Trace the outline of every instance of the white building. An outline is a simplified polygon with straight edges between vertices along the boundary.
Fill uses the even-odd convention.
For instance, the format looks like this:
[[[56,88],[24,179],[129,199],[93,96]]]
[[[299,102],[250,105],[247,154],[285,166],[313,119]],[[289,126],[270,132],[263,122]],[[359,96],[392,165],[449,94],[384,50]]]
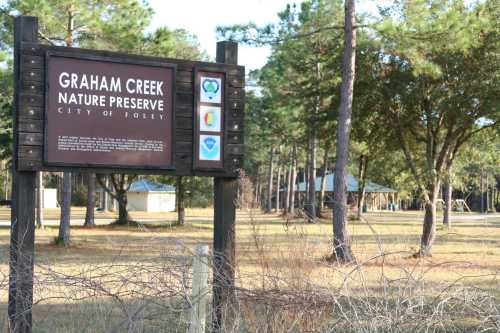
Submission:
[[[58,208],[57,193],[57,189],[53,188],[44,188],[43,190],[42,203],[42,207],[45,208]]]
[[[141,179],[132,183],[127,193],[128,204],[127,207],[129,211],[163,212],[170,212],[175,210],[175,203],[176,199],[175,187],[159,183],[146,179]]]

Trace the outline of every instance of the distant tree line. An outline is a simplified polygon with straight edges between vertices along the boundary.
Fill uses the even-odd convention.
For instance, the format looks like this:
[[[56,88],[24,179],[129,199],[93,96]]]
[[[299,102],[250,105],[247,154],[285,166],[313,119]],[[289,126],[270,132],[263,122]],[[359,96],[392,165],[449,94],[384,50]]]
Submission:
[[[494,210],[498,202],[498,177],[500,173],[499,105],[500,63],[499,25],[500,9],[496,1],[426,0],[403,1],[380,7],[377,18],[358,13],[353,23],[350,19],[355,6],[353,1],[334,1],[310,0],[297,5],[288,5],[279,15],[279,23],[260,27],[252,23],[218,28],[220,37],[254,45],[270,45],[272,52],[266,65],[251,75],[251,81],[255,87],[247,99],[247,153],[246,169],[254,184],[256,201],[267,211],[273,210],[273,198],[285,194],[284,206],[278,208],[289,214],[294,214],[295,191],[298,180],[306,182],[305,200],[301,208],[310,223],[321,214],[324,196],[324,176],[335,164],[335,171],[343,171],[344,149],[348,148],[348,170],[359,178],[362,185],[369,179],[397,188],[403,198],[422,200],[425,211],[420,249],[415,256],[430,256],[436,233],[436,209],[439,199],[445,199],[444,223],[448,226],[453,186],[463,192],[478,191],[495,199],[481,205]],[[334,193],[334,250],[344,246],[348,253],[348,237],[335,234],[348,225],[341,208],[345,206],[345,193]],[[345,113],[347,81],[354,79],[352,106],[347,105],[349,113]],[[346,51],[354,47],[355,69],[351,70]],[[319,195],[315,192],[317,174],[321,178]],[[345,182],[345,173],[338,178]]]

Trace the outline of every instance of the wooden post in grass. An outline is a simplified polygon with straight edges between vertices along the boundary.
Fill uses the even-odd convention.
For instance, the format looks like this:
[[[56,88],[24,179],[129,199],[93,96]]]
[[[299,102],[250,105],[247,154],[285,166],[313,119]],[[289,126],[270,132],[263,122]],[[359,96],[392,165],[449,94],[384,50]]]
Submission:
[[[208,263],[209,247],[206,245],[198,245],[195,250],[195,255],[193,261],[193,272],[192,289],[191,308],[190,321],[188,329],[188,333],[203,333],[205,332],[209,291],[208,288],[208,278],[209,270]]]
[[[9,294],[8,304],[9,326],[9,331],[13,333],[30,333],[32,329],[33,277],[34,258],[35,198],[36,171],[17,171],[17,159],[13,157],[13,170],[10,251]],[[18,137],[17,124],[22,120],[19,113],[22,87],[21,72],[23,66],[20,62],[21,43],[37,43],[38,22],[36,17],[20,16],[14,19],[14,107],[13,112],[14,130],[13,134],[14,146],[14,156],[18,155]]]
[[[223,314],[224,310],[234,291],[234,286],[235,232],[236,203],[238,183],[236,178],[228,178],[216,177],[214,180],[214,244],[213,295],[212,332],[219,332],[222,326]],[[216,62],[237,65],[238,44],[234,42],[223,41],[217,43]]]

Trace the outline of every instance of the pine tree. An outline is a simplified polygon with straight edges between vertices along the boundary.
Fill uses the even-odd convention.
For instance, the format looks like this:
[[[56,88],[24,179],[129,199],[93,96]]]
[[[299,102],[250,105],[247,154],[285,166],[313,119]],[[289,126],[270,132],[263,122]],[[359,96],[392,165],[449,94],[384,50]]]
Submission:
[[[486,1],[469,8],[465,7],[462,1],[431,0],[418,0],[391,7],[379,29],[384,48],[380,57],[384,59],[380,73],[382,110],[386,120],[385,125],[392,133],[402,152],[425,202],[425,213],[420,248],[416,256],[430,256],[436,233],[436,203],[444,175],[452,166],[457,155],[468,140],[480,131],[499,124],[498,94],[493,87],[499,86],[498,47],[499,26],[496,22],[498,11],[495,1]],[[404,17],[402,22],[393,17]]]
[[[356,50],[355,9],[355,0],[346,0],[345,6],[344,40],[342,81],[341,92],[341,101],[338,121],[337,140],[335,172],[334,176],[333,215],[333,247],[334,251],[333,256],[338,262],[345,263],[353,262],[355,259],[351,249],[347,228],[347,191],[346,187],[349,139],[351,127],[351,118],[353,98],[353,91],[355,76],[355,54]]]

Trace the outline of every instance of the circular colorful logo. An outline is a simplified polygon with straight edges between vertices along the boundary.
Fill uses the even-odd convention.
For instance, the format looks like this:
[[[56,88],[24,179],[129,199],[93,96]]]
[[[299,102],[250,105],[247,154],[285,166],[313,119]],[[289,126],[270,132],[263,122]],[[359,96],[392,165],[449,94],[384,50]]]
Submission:
[[[205,113],[204,118],[204,122],[206,127],[213,128],[215,125],[215,116],[214,112],[210,111],[209,111]]]
[[[212,106],[200,105],[199,123],[199,127],[200,131],[216,132],[221,130],[221,108]]]
[[[220,84],[219,84],[218,80],[212,79],[204,79],[202,83],[202,88],[206,96],[211,100],[215,99],[220,88]]]

